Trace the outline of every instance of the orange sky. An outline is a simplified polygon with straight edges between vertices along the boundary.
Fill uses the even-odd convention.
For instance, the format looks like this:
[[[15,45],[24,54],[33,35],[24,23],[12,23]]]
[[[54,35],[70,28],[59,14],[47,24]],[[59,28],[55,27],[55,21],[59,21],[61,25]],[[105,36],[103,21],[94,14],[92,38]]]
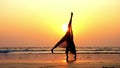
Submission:
[[[74,40],[77,47],[84,47],[88,46],[90,47],[92,46],[99,47],[103,46],[104,47],[112,46],[117,47],[115,46],[120,46],[120,0],[0,0],[0,47],[7,47],[14,46],[18,47],[23,46],[30,47],[34,47],[38,46],[39,47],[43,46],[47,46],[51,47],[55,45],[62,37],[65,33],[62,29],[62,25],[69,22],[70,15],[71,11],[74,13],[73,16],[73,21],[72,21],[74,36]]]

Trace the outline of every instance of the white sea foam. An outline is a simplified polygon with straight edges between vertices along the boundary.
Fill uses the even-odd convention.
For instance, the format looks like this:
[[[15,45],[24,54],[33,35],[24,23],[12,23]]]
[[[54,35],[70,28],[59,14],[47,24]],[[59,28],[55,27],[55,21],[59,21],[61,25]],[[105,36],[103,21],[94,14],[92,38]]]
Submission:
[[[53,47],[1,47],[0,49],[0,53],[51,53],[50,49]],[[76,50],[78,54],[120,54],[120,47],[77,47]],[[54,53],[65,53],[65,49],[63,48],[56,48],[54,51]]]

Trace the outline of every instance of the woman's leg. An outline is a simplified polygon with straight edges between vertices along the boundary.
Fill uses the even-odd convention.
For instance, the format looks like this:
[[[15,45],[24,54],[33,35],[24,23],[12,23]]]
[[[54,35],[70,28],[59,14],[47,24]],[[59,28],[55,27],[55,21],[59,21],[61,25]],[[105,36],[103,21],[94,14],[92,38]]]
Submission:
[[[66,48],[66,59],[67,63],[68,61],[69,56],[68,58],[68,52],[69,52],[68,48]]]

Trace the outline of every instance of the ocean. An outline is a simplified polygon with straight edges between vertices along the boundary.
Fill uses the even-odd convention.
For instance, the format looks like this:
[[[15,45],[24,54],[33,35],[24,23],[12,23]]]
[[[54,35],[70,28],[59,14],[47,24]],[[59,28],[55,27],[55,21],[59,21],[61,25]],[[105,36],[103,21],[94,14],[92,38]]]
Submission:
[[[63,48],[57,48],[54,50],[54,54],[52,54],[50,50],[51,50],[52,47],[0,47],[0,68],[101,68],[105,67],[108,68],[120,68],[120,47],[76,47],[77,56],[77,60],[74,62],[66,62],[66,58],[65,49]],[[70,53],[69,56],[69,60],[73,59],[72,55]]]
[[[50,51],[52,47],[0,47],[0,54],[5,53],[51,53],[51,51]],[[120,47],[76,47],[76,50],[77,54],[120,54]],[[54,48],[54,53],[55,53],[59,54],[60,52],[60,54],[65,53],[65,48],[56,48],[55,50]]]

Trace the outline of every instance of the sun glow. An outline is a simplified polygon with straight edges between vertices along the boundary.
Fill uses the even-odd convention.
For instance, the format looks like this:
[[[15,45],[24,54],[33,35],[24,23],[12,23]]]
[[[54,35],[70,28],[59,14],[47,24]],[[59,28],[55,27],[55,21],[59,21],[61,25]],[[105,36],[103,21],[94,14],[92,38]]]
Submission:
[[[68,26],[66,22],[65,24],[62,25],[62,29],[65,33],[68,29]]]

